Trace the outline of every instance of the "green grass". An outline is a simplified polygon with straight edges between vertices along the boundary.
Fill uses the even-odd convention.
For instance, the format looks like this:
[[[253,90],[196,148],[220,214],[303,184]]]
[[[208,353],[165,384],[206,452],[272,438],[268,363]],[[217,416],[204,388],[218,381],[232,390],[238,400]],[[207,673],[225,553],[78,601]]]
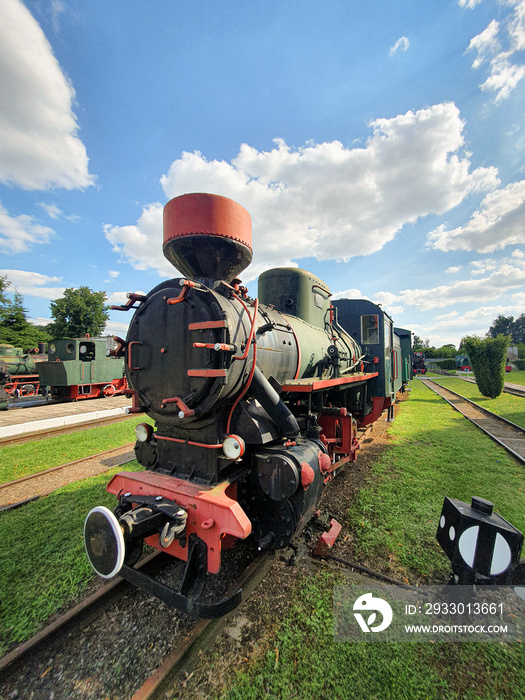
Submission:
[[[0,514],[0,644],[0,655],[4,654],[9,644],[22,642],[37,632],[53,613],[76,602],[96,578],[86,557],[83,542],[83,524],[88,511],[97,505],[105,505],[112,509],[116,503],[114,495],[106,493],[105,487],[112,475],[123,469],[118,467],[101,475],[70,484],[37,501],[16,510]],[[136,471],[142,469],[137,462],[131,462],[125,469]]]
[[[459,378],[446,377],[432,379],[444,387],[456,392],[474,401],[483,407],[525,428],[525,397],[514,396],[510,394],[504,393],[493,399],[485,397],[480,393],[476,384],[465,381]]]
[[[67,434],[53,437],[38,438],[29,442],[0,448],[0,483],[4,483],[15,479],[94,454],[135,441],[134,427],[139,422],[152,422],[145,415],[139,415],[124,421],[94,428],[88,428]]]
[[[512,700],[524,697],[525,671],[523,647],[492,644],[354,643],[336,643],[332,636],[332,588],[336,581],[331,574],[319,574],[304,587],[286,618],[279,626],[261,661],[238,672],[233,686],[220,697],[229,700],[260,700],[267,697],[273,700],[306,699],[329,700],[490,700]]]
[[[523,469],[499,447],[422,384],[414,380],[410,399],[401,406],[398,416],[389,429],[393,444],[376,461],[369,487],[361,491],[348,516],[355,540],[356,559],[391,575],[429,583],[448,580],[450,564],[434,539],[444,497],[448,496],[469,502],[472,495],[482,496],[494,502],[498,511],[518,528],[525,530],[525,480]],[[338,582],[333,575],[324,573],[301,584],[284,620],[277,625],[275,636],[266,641],[266,652],[235,676],[231,686],[222,696],[228,700],[308,698],[334,698],[407,700],[420,699],[512,700],[525,697],[525,650],[523,644],[335,643],[332,634],[332,587]],[[331,486],[337,488],[337,478]]]
[[[517,371],[513,371],[505,375],[505,383],[511,383],[525,385],[525,370]]]

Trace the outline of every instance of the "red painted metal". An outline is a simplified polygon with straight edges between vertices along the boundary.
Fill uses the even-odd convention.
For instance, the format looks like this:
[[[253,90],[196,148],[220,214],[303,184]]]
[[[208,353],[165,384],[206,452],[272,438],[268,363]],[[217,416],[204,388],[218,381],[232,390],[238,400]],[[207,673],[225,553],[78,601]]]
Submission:
[[[107,487],[107,491],[116,495],[128,492],[134,495],[160,496],[174,501],[188,512],[187,527],[187,536],[194,533],[208,545],[208,572],[217,574],[220,570],[222,539],[226,534],[241,539],[248,537],[252,529],[251,522],[237,501],[225,492],[231,489],[229,482],[225,481],[213,487],[207,487],[165,475],[149,471],[145,472],[121,472],[113,477]],[[145,542],[151,546],[187,562],[188,547],[182,547],[177,539],[165,550],[159,544],[159,534],[146,538]]]
[[[227,377],[227,370],[225,369],[204,370],[198,369],[188,369],[187,372],[187,376],[212,378],[215,377]]]
[[[174,305],[184,301],[190,289],[189,285],[184,285],[178,297],[174,297],[166,299],[166,303],[169,305]],[[194,284],[191,286],[195,286]]]
[[[330,458],[334,458],[337,455],[342,455],[348,457],[347,461],[355,461],[357,451],[359,447],[356,431],[356,423],[351,414],[347,415],[345,410],[341,410],[340,415],[329,413],[321,413],[318,417],[318,423],[322,430],[320,437],[321,441],[326,445]],[[324,473],[329,473],[339,467],[338,463],[334,463],[329,467],[324,469]]]
[[[342,527],[333,517],[330,522],[330,530],[322,534],[319,538],[313,553],[316,556],[323,556],[328,553],[335,543],[335,542],[341,531]]]
[[[134,345],[141,345],[141,341],[132,341],[128,343],[127,348],[127,354],[126,363],[130,370],[135,371],[139,370],[141,368],[137,367],[133,367],[132,364],[132,349]]]
[[[305,491],[306,491],[313,482],[315,478],[315,473],[311,466],[305,462],[301,462],[301,483]]]
[[[230,199],[217,195],[202,193],[193,193],[171,199],[164,207],[164,228],[163,241],[164,245],[174,238],[178,238],[186,236],[214,235],[238,241],[252,250],[252,234],[251,219],[249,214],[244,207]]]
[[[253,315],[253,319],[244,301],[238,296],[235,294],[232,296],[239,301],[243,307],[250,320],[251,325],[249,334],[244,352],[241,356],[234,356],[233,359],[236,360],[243,360],[247,359],[249,353],[250,347],[252,343],[255,331],[255,326],[257,317],[258,309],[258,299],[255,299],[254,306]]]
[[[201,443],[193,441],[177,438],[163,436],[155,434],[156,439],[169,441],[184,444],[211,449],[218,449],[223,447],[222,443],[211,444]]]
[[[176,403],[179,408],[183,413],[185,417],[190,417],[194,415],[195,411],[189,408],[181,398],[177,397],[167,398],[162,400],[161,405],[161,409],[167,404]]]
[[[389,408],[392,404],[391,397],[386,397],[376,396],[372,398],[373,404],[372,412],[363,418],[359,423],[359,427],[362,427],[374,422],[381,416],[383,411]]]
[[[378,376],[378,372],[347,376],[331,379],[307,379],[293,380],[288,382],[282,386],[282,391],[293,392],[309,393],[325,389],[329,389],[338,386],[367,381],[372,378]]]
[[[192,331],[197,330],[203,330],[223,328],[227,328],[227,322],[224,320],[220,320],[216,321],[210,321],[191,323],[188,326],[188,330]]]
[[[194,348],[198,348],[209,349],[218,351],[231,352],[235,352],[236,349],[234,345],[223,343],[210,343],[194,342],[193,345]]]

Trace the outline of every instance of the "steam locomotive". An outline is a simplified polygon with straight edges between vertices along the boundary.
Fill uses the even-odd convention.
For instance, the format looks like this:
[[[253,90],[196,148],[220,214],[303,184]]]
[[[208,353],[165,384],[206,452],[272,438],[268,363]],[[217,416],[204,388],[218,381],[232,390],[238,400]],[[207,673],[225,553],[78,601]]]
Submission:
[[[135,309],[126,339],[120,339],[116,354],[125,358],[127,378],[133,394],[133,411],[144,411],[155,421],[155,428],[145,423],[136,426],[136,455],[145,472],[123,471],[113,477],[106,488],[119,499],[114,512],[99,505],[88,514],[84,527],[85,548],[92,567],[103,579],[118,574],[176,608],[199,617],[213,618],[231,611],[242,599],[242,590],[229,597],[209,602],[202,595],[207,575],[220,572],[222,551],[249,537],[259,551],[284,548],[313,515],[324,485],[331,480],[339,467],[356,459],[359,429],[375,421],[386,410],[390,412],[398,390],[410,376],[410,331],[395,329],[389,316],[372,302],[346,300],[330,303],[331,291],[322,280],[308,272],[290,267],[265,271],[259,278],[258,299],[251,299],[237,276],[251,263],[251,222],[248,212],[234,201],[217,195],[196,193],[173,198],[164,208],[164,255],[185,277],[163,282],[146,295],[130,294],[124,309]],[[134,568],[144,542],[187,563],[178,591]],[[362,340],[360,346],[344,326]]]

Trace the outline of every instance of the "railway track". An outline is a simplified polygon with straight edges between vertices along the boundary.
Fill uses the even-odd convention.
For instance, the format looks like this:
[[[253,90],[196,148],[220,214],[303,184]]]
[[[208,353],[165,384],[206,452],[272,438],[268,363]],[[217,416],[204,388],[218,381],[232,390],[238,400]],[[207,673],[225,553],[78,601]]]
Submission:
[[[177,619],[171,630],[168,650],[152,652],[155,642],[139,650],[141,654],[149,653],[150,660],[162,659],[156,667],[130,671],[125,691],[116,683],[113,688],[102,687],[90,676],[84,676],[94,669],[86,668],[80,648],[100,645],[100,653],[108,669],[112,669],[111,656],[108,652],[103,618],[109,619],[113,625],[116,618],[130,620],[133,613],[144,622],[140,631],[145,636],[144,608],[146,595],[135,589],[123,579],[117,577],[22,645],[0,659],[0,680],[9,697],[67,697],[71,698],[98,697],[125,698],[135,700],[158,700],[183,671],[187,673],[197,663],[199,656],[228,624],[237,611],[216,620],[193,620],[176,611],[171,611],[154,599],[153,604],[164,618]],[[274,556],[266,553],[259,554],[229,587],[226,596],[241,587],[245,601],[274,564]],[[138,566],[149,573],[160,572],[164,562],[172,559],[156,552],[141,561]],[[70,655],[74,657],[72,663],[78,664],[78,670],[68,670],[66,683],[63,670]],[[115,644],[113,651],[120,652],[120,644]],[[18,688],[24,688],[22,695]]]
[[[452,391],[429,379],[420,379],[425,385],[447,401],[447,402],[504,448],[521,462],[525,464],[525,429],[480,406],[474,402]]]
[[[236,628],[238,610],[219,620],[194,622],[182,614],[172,610],[120,579],[116,579],[92,596],[93,601],[87,600],[61,618],[0,661],[0,686],[4,687],[7,697],[16,697],[21,700],[26,697],[63,697],[84,699],[98,697],[110,697],[114,700],[154,700],[165,696],[166,688],[186,679],[193,666],[202,658],[202,652],[211,645],[225,626]],[[242,587],[247,597],[273,565],[273,556],[261,555],[246,569]],[[116,670],[129,663],[140,665],[140,669],[132,668],[124,680]],[[153,668],[142,673],[143,657],[156,662]],[[105,685],[97,680],[97,671],[92,664],[102,665]],[[146,566],[162,566],[153,559],[144,561]],[[113,661],[112,653],[117,647],[121,656]],[[78,671],[72,671],[70,666],[79,663]],[[227,556],[239,556],[233,551],[223,553]],[[277,599],[284,597],[280,585]],[[126,692],[133,681],[135,685],[132,692]],[[370,427],[362,434],[361,439],[370,433]],[[71,682],[71,675],[74,682],[66,689],[64,683]],[[130,648],[130,635],[134,640],[134,647]],[[123,626],[128,630],[122,639]],[[107,676],[116,675],[118,680]],[[289,566],[280,562],[278,566]]]
[[[46,470],[25,476],[18,479],[0,484],[0,511],[9,510],[46,495],[57,489],[73,481],[98,474],[133,460],[135,456],[133,449],[135,443],[129,443],[122,446],[110,449],[94,455],[50,468]]]
[[[525,397],[525,386],[520,387],[520,385],[512,385],[512,383],[505,383],[503,390],[504,393],[508,393],[512,395],[518,396]],[[446,371],[447,370],[433,370],[434,373],[444,376],[459,378],[467,382],[471,383],[476,384],[476,380],[473,378],[458,375],[458,374]]]
[[[111,416],[104,418],[99,418],[92,421],[88,421],[77,424],[73,424],[60,426],[43,430],[37,430],[10,437],[0,437],[0,447],[20,444],[37,439],[44,439],[47,437],[76,432],[86,429],[116,423],[133,419],[137,414],[117,416]]]

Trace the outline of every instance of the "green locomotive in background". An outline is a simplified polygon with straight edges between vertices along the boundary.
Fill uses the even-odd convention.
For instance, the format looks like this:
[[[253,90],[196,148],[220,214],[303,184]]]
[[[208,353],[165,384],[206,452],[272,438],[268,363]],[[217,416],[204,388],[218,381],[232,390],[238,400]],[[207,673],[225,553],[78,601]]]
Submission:
[[[124,359],[109,355],[115,342],[113,338],[85,338],[65,338],[52,341],[48,347],[47,361],[38,363],[37,367],[41,388],[45,387],[52,399],[63,400],[76,400],[110,396],[123,393],[128,387],[124,374]]]

